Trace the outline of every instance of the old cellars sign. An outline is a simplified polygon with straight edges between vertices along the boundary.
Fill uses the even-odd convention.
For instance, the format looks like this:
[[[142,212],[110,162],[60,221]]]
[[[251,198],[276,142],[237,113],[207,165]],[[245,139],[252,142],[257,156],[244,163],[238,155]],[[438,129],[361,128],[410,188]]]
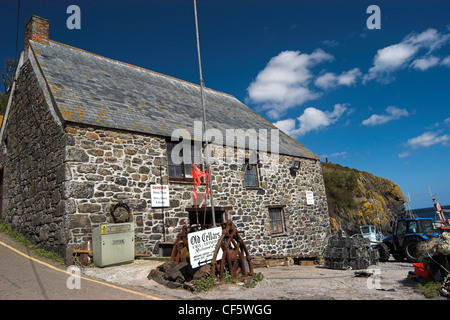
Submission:
[[[213,257],[216,245],[220,238],[222,233],[222,228],[217,227],[213,228],[191,233],[188,234],[188,246],[191,266],[194,268],[210,263]],[[216,260],[219,261],[222,257],[222,249],[219,249],[218,255]]]

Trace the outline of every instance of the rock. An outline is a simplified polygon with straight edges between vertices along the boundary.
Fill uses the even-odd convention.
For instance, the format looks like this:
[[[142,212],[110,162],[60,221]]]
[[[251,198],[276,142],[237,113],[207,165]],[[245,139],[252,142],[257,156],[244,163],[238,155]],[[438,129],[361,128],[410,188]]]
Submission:
[[[65,191],[66,193],[66,198],[73,198],[77,199],[90,198],[93,196],[94,192],[94,184],[92,183],[73,181],[69,181],[71,182],[67,182]]]
[[[72,149],[68,149],[66,155],[66,161],[77,162],[87,162],[89,161],[89,157],[85,152],[84,150],[75,148],[70,148]]]
[[[189,278],[189,272],[188,263],[183,262],[179,263],[172,261],[170,261],[163,264],[157,268],[160,272],[162,272],[164,279],[168,280],[169,281],[182,283],[187,279],[185,278]]]
[[[191,292],[195,291],[195,285],[194,281],[188,281],[190,282],[186,282],[183,284],[183,288],[187,290],[190,290]]]
[[[156,269],[152,269],[147,277],[150,280],[155,280],[155,282],[157,278],[162,278],[163,274],[162,272]]]
[[[175,268],[169,268],[164,274],[164,278],[167,280],[174,282],[184,282],[185,280],[184,276],[183,275],[179,269]]]
[[[169,261],[160,265],[155,269],[151,270],[150,274],[146,277],[150,280],[153,280],[170,288],[178,288],[182,286],[186,289],[191,291],[195,291],[194,281],[202,278],[209,277],[210,275],[211,266],[209,264],[195,269],[192,268],[189,263],[182,262],[178,263],[174,261]]]
[[[211,266],[212,265],[208,264],[201,267],[194,273],[193,277],[195,280],[203,278],[210,276],[211,272]]]
[[[367,172],[357,170],[331,163],[321,163],[327,198],[330,220],[333,229],[342,229],[349,235],[360,233],[359,225],[373,224],[373,220],[377,220],[377,230],[380,224],[382,233],[391,233],[390,221],[394,220],[406,214],[404,204],[406,199],[397,185],[393,182],[387,179],[375,176]]]
[[[167,286],[168,281],[164,279],[164,274],[161,272],[155,269],[152,269],[147,277],[150,280],[152,280],[162,285]]]
[[[178,263],[174,261],[168,261],[157,267],[157,270],[162,272],[162,273],[166,272],[169,268],[173,267]]]

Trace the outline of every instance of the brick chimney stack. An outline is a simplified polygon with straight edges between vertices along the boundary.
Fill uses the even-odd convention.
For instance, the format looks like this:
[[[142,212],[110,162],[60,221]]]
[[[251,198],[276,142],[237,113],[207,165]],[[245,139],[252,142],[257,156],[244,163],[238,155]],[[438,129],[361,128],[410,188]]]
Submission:
[[[45,44],[48,44],[49,36],[49,27],[50,21],[44,18],[34,15],[32,15],[26,24],[25,27],[24,52],[28,49],[29,44],[29,40],[31,40]]]

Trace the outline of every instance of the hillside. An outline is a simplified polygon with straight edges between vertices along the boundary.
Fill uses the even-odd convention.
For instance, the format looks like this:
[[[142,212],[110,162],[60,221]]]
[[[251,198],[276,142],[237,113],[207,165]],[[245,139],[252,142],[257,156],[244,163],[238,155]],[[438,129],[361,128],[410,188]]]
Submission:
[[[390,222],[398,217],[405,214],[405,209],[404,204],[406,199],[397,185],[388,179],[377,177],[369,173],[331,163],[322,163],[323,174],[326,190],[330,219],[333,230],[339,228],[339,226],[349,234],[359,233],[359,226],[367,224],[374,224],[378,228],[381,226],[383,233],[387,233],[391,231]]]

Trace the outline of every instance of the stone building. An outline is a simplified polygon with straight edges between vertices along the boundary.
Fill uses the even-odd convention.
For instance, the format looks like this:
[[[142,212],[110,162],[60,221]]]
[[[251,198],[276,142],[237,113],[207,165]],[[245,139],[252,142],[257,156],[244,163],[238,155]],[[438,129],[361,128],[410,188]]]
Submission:
[[[49,21],[33,15],[25,25],[25,42],[1,130],[1,180],[2,194],[1,219],[44,248],[58,252],[69,260],[73,249],[77,249],[90,240],[93,228],[104,223],[114,223],[110,209],[117,203],[125,203],[130,209],[130,221],[135,223],[137,252],[159,255],[159,243],[173,241],[184,224],[211,223],[211,207],[209,201],[202,209],[193,205],[193,182],[190,162],[175,163],[171,150],[180,146],[173,136],[193,146],[192,161],[197,162],[198,141],[202,140],[202,115],[200,87],[191,83],[84,51],[48,39]],[[271,124],[231,95],[206,88],[205,92],[208,126],[216,135],[210,147],[213,192],[216,223],[230,218],[243,235],[252,255],[259,256],[266,254],[288,256],[313,257],[321,253],[330,228],[325,191],[319,157]],[[152,186],[169,185],[169,204],[165,207],[152,206]],[[260,147],[255,151],[248,146],[254,137]],[[240,148],[236,141],[245,137],[246,147]],[[205,182],[198,191],[205,194]],[[255,163],[248,160],[252,158],[258,159]],[[233,162],[224,155],[231,155]]]

